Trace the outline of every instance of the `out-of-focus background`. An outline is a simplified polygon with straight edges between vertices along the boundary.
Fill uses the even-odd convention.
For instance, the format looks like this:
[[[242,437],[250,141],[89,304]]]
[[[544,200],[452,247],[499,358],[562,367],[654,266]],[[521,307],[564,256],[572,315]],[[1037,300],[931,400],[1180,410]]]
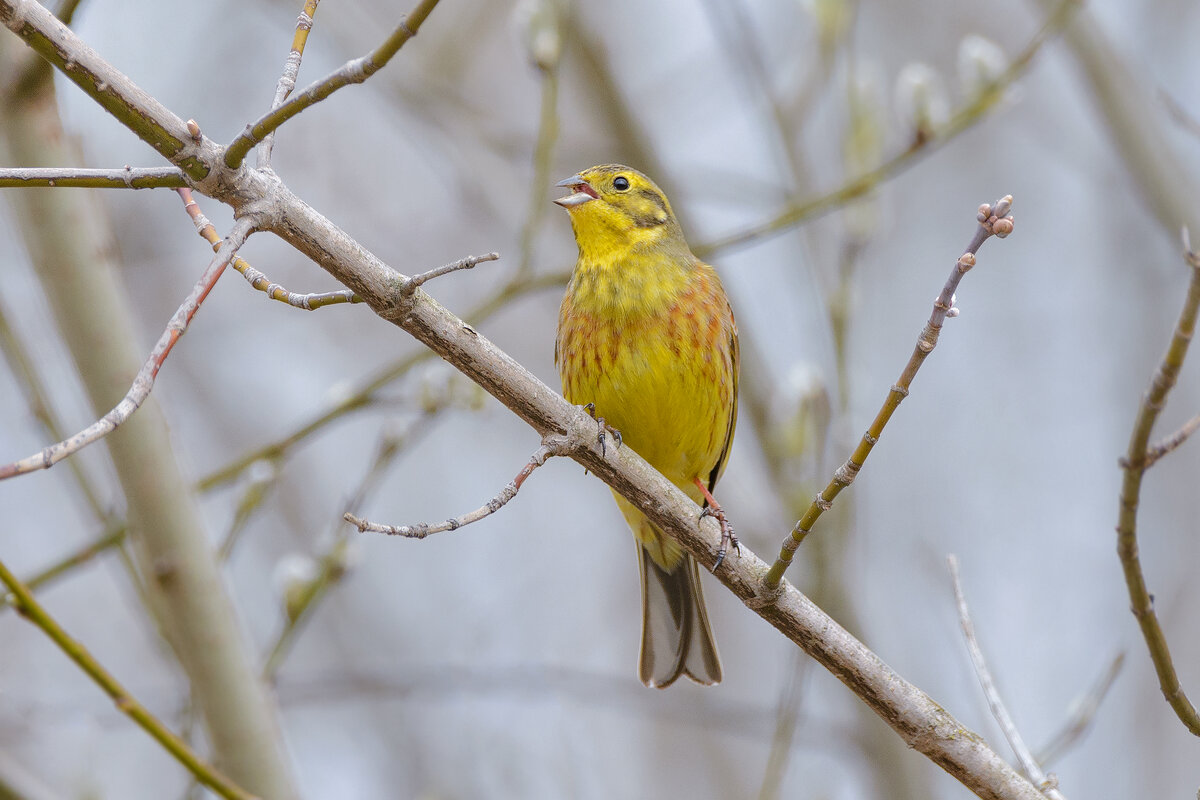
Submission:
[[[960,307],[859,479],[800,551],[790,577],[899,672],[1007,755],[962,645],[944,558],[956,553],[982,645],[1019,727],[1035,751],[1055,737],[1119,652],[1126,663],[1083,736],[1048,765],[1069,798],[1187,797],[1200,785],[1199,745],[1165,705],[1129,606],[1115,545],[1119,468],[1139,399],[1168,339],[1188,281],[1177,228],[1200,210],[1173,205],[1157,176],[1186,186],[1200,171],[1200,137],[1171,107],[1200,116],[1199,5],[1091,2],[1068,39],[1053,31],[992,105],[977,93],[1033,42],[1057,3],[894,3],[841,0],[464,4],[446,0],[386,70],[304,113],[279,131],[274,168],[295,192],[405,274],[495,249],[503,258],[425,287],[452,311],[467,316],[520,276],[564,275],[576,250],[552,183],[587,166],[617,160],[645,170],[667,190],[691,243],[719,268],[737,313],[745,357],[739,437],[718,495],[750,549],[767,556],[882,403],[973,225],[977,204],[1013,194],[1016,234],[987,244],[957,294]],[[242,525],[224,573],[248,641],[264,661],[285,628],[284,588],[298,589],[331,548],[346,571],[310,607],[274,664],[285,737],[304,797],[315,798],[629,797],[962,798],[966,790],[904,744],[832,677],[710,580],[706,593],[727,676],[719,688],[644,689],[634,676],[639,619],[634,547],[605,486],[565,459],[541,469],[507,508],[484,522],[420,542],[353,534],[338,521],[350,504],[372,519],[399,524],[443,519],[478,506],[510,480],[539,442],[528,427],[436,358],[402,372],[366,405],[202,494],[205,529],[219,546],[252,483],[266,492]],[[184,474],[196,481],[292,433],[422,347],[357,304],[304,313],[264,299],[232,271],[223,278],[163,370],[156,388]],[[73,27],[89,44],[172,110],[225,143],[268,107],[300,3],[189,3],[84,1]],[[32,626],[0,608],[0,761],[45,785],[53,798],[183,798],[190,778]],[[42,589],[43,601],[131,690],[174,727],[186,727],[188,690],[113,548]],[[1184,686],[1200,693],[1197,583],[1200,449],[1191,443],[1150,471],[1140,511],[1141,555]],[[146,353],[210,257],[172,191],[88,191],[113,227],[122,279]],[[103,528],[63,466],[0,485],[0,559],[29,576],[98,536]],[[8,203],[0,211],[0,307],[47,384],[55,410],[72,430],[94,419]],[[301,70],[301,86],[378,44],[408,5],[367,0],[320,7]],[[558,386],[551,355],[561,283],[516,293],[475,326],[551,386]],[[69,83],[58,81],[61,115],[92,167],[159,165],[162,160]],[[856,202],[735,246],[708,248],[912,149],[912,154]],[[0,369],[0,461],[24,457],[47,443],[12,369]],[[241,251],[251,264],[296,292],[338,289],[322,270],[264,233]],[[123,516],[124,500],[101,445],[79,455],[106,507]],[[1161,420],[1164,434],[1197,412],[1200,388],[1190,363]],[[198,198],[222,234],[232,224],[227,207]],[[1135,78],[1114,97],[1103,94],[1105,69]],[[1140,140],[1167,168],[1155,173],[1133,155]],[[380,442],[400,442],[394,460],[372,472]]]

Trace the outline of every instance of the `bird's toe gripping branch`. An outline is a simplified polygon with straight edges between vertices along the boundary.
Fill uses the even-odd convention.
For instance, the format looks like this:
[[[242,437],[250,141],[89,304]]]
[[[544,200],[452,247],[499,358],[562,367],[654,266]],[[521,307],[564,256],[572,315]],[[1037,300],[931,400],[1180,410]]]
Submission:
[[[594,403],[589,402],[583,406],[589,415],[596,420],[598,426],[597,441],[600,447],[602,457],[607,457],[606,450],[606,441],[610,433],[618,450],[624,442],[620,431],[608,425],[603,417],[597,417]]]
[[[713,568],[714,574],[723,562],[730,547],[740,555],[740,544],[733,527],[723,509],[719,503],[700,479],[696,478],[693,482],[702,492],[706,500],[706,504],[701,513],[701,519],[709,516],[713,517],[719,522],[721,529],[721,540]]]

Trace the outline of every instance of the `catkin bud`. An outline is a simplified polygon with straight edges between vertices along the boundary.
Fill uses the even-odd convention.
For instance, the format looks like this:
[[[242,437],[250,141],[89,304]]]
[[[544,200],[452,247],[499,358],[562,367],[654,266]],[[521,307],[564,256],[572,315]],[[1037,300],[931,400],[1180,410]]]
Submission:
[[[280,599],[285,615],[289,621],[294,622],[309,601],[314,583],[319,577],[320,570],[318,564],[309,556],[297,553],[289,553],[278,561],[272,575],[272,582]]]
[[[792,458],[805,457],[811,459],[820,459],[831,416],[831,405],[828,391],[823,376],[813,365],[799,364],[791,370],[782,383],[776,406],[784,450]]]
[[[941,76],[931,67],[922,63],[912,63],[905,66],[898,75],[895,87],[896,110],[902,124],[912,130],[916,139],[922,141],[933,135],[935,128],[947,119],[949,106]]]
[[[965,97],[972,98],[992,87],[1003,74],[1008,66],[1006,55],[998,44],[982,36],[972,34],[963,38],[958,48],[958,72],[961,89]]]
[[[513,23],[520,34],[530,59],[540,70],[549,71],[556,67],[561,56],[562,44],[562,27],[563,5],[561,0],[523,0],[515,6],[512,17]]]

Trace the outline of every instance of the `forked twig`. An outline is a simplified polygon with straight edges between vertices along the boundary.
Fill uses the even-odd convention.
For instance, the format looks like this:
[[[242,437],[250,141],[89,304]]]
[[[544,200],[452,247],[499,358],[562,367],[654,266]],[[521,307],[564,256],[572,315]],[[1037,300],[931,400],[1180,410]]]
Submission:
[[[1156,671],[1162,693],[1180,720],[1191,733],[1200,737],[1200,716],[1180,683],[1165,636],[1157,617],[1140,562],[1137,534],[1137,514],[1141,485],[1146,469],[1157,457],[1146,449],[1152,430],[1182,367],[1200,312],[1200,255],[1192,252],[1186,229],[1183,234],[1185,257],[1192,274],[1186,297],[1170,343],[1142,399],[1125,457],[1120,461],[1123,474],[1117,525],[1118,551],[1131,603],[1131,609],[1140,627]]]

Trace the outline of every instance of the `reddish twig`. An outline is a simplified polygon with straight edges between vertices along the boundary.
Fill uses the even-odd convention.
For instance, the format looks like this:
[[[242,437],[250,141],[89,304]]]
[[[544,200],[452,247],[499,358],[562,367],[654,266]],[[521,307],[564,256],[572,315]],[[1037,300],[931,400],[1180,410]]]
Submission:
[[[148,358],[139,370],[130,389],[116,407],[86,428],[64,440],[48,446],[38,453],[18,461],[0,466],[0,480],[50,467],[59,461],[111,433],[133,414],[150,394],[157,375],[179,338],[186,330],[195,314],[238,249],[253,230],[255,223],[250,217],[244,217],[236,223],[230,235],[220,246],[199,280],[181,306],[175,312]]]

